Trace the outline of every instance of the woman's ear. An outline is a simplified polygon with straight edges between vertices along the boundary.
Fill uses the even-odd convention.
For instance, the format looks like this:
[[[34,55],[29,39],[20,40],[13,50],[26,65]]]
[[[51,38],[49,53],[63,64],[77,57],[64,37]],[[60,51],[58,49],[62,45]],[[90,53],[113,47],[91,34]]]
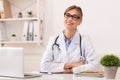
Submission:
[[[81,18],[78,24],[79,25],[82,23],[82,19]]]

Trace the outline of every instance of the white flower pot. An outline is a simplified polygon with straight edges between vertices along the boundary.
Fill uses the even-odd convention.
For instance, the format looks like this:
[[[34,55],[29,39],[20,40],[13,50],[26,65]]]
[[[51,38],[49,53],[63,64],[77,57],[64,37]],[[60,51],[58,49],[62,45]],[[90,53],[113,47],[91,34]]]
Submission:
[[[112,66],[110,67],[104,67],[105,74],[103,75],[108,79],[115,79],[117,70],[119,68],[116,66]]]

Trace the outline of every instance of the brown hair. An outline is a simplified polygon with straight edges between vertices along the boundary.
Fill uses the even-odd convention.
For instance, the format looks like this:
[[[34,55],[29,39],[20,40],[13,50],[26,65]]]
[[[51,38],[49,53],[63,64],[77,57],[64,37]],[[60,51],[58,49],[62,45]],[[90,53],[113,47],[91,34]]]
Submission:
[[[69,7],[65,10],[64,14],[73,9],[76,9],[79,13],[81,18],[82,16],[83,18],[83,13],[81,8],[79,6],[73,5]]]

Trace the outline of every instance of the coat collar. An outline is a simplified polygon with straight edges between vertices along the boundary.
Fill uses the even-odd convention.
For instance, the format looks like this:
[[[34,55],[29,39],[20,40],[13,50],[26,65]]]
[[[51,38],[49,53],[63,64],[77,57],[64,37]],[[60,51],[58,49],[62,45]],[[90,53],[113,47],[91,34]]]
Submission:
[[[79,32],[77,30],[75,34],[76,35],[74,35],[72,40],[70,44],[67,52],[71,51],[76,48],[76,44],[77,46],[80,42]],[[65,42],[64,38],[65,40],[64,33],[62,32],[59,34],[58,43],[60,46],[60,48],[62,52],[66,52],[66,47]]]
[[[77,47],[77,44],[79,47],[80,39],[78,31],[77,33],[76,31],[75,35],[74,35],[70,45],[69,44],[68,52],[74,51]]]

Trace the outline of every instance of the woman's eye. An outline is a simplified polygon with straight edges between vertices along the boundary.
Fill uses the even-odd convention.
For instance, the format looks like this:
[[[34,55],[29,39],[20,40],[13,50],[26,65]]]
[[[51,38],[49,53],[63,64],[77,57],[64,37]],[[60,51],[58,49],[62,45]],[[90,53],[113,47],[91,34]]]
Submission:
[[[67,14],[66,15],[67,17],[71,17],[71,15]]]
[[[79,19],[79,17],[77,16],[73,16],[74,19]]]

